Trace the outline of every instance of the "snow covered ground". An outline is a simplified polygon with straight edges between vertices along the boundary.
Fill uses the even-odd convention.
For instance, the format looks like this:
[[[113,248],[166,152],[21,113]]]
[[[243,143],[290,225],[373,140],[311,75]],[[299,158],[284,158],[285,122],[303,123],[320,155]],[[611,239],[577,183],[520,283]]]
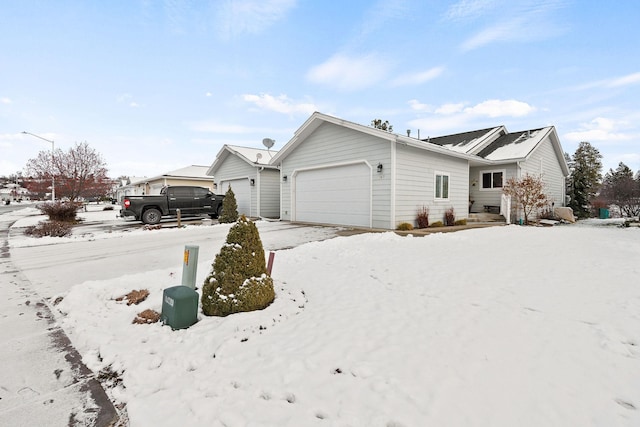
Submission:
[[[295,426],[640,426],[640,228],[617,228],[614,221],[591,221],[552,227],[497,227],[403,238],[390,232],[331,238],[277,251],[273,274],[278,298],[266,310],[217,318],[202,316],[190,329],[174,331],[164,325],[132,325],[135,315],[148,307],[160,312],[163,288],[174,286],[181,273],[181,258],[168,268],[154,268],[116,277],[106,261],[102,270],[94,266],[94,278],[74,285],[56,307],[61,324],[94,373],[108,367],[121,374],[122,382],[110,391],[114,399],[126,403],[131,426],[194,426],[237,427]],[[290,247],[293,234],[303,229],[277,228],[279,223],[258,222],[259,231],[268,232],[269,247]],[[117,246],[145,231],[53,239],[56,244],[67,241],[110,239]],[[152,293],[140,306],[129,306],[114,299],[142,286]],[[212,250],[198,260],[198,282],[203,280],[222,241],[217,240]],[[53,242],[48,239],[31,239],[13,233],[9,244],[16,249]],[[316,231],[307,240],[330,238],[336,230]],[[214,225],[198,232],[226,231],[227,225]],[[189,228],[166,231],[176,236],[194,231]]]

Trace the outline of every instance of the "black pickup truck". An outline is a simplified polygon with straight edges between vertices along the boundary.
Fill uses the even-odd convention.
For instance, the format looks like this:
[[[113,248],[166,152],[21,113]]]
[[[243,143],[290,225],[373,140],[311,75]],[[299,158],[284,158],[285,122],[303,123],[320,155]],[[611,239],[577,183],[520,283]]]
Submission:
[[[124,196],[120,213],[122,217],[132,216],[146,224],[158,224],[162,217],[176,216],[179,208],[181,217],[209,215],[213,218],[217,218],[222,210],[223,195],[216,195],[206,188],[194,186],[167,186],[162,189],[160,195],[138,196]]]

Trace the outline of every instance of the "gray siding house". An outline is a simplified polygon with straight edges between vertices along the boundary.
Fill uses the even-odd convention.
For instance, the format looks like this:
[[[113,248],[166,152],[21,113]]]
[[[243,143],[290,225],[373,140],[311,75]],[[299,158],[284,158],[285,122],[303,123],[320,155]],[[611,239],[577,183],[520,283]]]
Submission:
[[[503,126],[424,140],[409,137],[354,123],[316,112],[296,131],[293,137],[268,163],[279,170],[280,219],[292,221],[388,229],[395,229],[399,223],[408,222],[415,225],[417,211],[422,207],[428,207],[430,222],[442,220],[447,209],[453,208],[456,219],[467,218],[470,211],[477,212],[501,207],[502,184],[510,177],[520,177],[528,173],[542,176],[555,206],[564,206],[564,179],[569,173],[555,129],[551,127],[509,134]],[[220,179],[220,169],[214,171],[212,166],[209,172],[215,172],[217,183]],[[225,170],[226,177],[234,174]]]
[[[207,171],[207,175],[213,176],[217,194],[225,194],[230,186],[235,194],[239,214],[249,217],[268,218],[278,218],[280,214],[280,175],[277,167],[269,164],[276,152],[268,150],[228,145],[224,145]]]

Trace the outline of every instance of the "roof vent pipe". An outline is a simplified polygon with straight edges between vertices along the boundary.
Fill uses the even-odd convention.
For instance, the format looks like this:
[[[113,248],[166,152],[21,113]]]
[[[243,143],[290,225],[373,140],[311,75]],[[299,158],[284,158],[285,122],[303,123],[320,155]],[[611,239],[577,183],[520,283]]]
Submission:
[[[406,132],[408,137],[410,137],[411,133],[411,129],[407,129]]]

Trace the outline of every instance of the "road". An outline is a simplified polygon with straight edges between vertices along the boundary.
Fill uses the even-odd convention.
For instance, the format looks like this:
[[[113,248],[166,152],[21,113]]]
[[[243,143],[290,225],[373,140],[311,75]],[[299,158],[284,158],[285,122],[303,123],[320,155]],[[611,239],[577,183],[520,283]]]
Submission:
[[[103,232],[114,233],[107,239],[99,239],[30,247],[15,247],[10,250],[12,261],[35,287],[42,298],[50,299],[67,292],[72,286],[92,280],[112,279],[126,275],[161,269],[175,268],[179,282],[185,245],[199,245],[199,263],[208,260],[207,265],[211,264],[226,238],[228,227],[214,226],[215,222],[205,222],[202,226],[173,229],[164,231],[152,230],[142,233],[129,233],[125,230],[112,231],[109,224],[102,224]],[[265,251],[270,251],[294,247],[308,241],[321,240],[336,236],[338,228],[304,226],[283,222],[270,222],[260,221],[258,226]],[[205,277],[208,271],[198,271],[198,280]],[[101,226],[97,224],[89,224],[94,233]],[[132,228],[139,229],[141,224],[131,223]],[[164,223],[164,227],[170,227],[172,223]]]

